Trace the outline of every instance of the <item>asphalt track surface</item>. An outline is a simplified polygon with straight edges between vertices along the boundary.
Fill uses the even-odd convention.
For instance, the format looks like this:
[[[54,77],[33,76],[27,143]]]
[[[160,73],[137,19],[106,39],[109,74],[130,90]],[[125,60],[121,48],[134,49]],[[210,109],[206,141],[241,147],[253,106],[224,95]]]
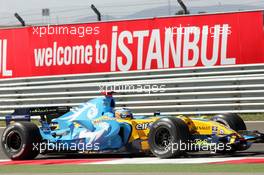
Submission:
[[[47,155],[43,156],[41,155],[36,158],[39,159],[77,159],[75,158],[82,159],[98,159],[117,158],[132,158],[132,156],[131,155],[117,154],[93,154],[89,155],[85,154],[66,154],[68,155],[62,154],[64,155]],[[264,144],[253,144],[251,148],[245,151],[239,152],[236,154],[231,156],[236,157],[264,157]],[[188,154],[188,157],[195,158],[200,158],[207,157],[216,158],[226,156],[224,155],[216,155],[208,153],[200,152],[198,153],[192,153]],[[248,130],[257,130],[261,132],[264,132],[264,122],[249,122],[251,123],[246,123],[248,128]],[[8,159],[2,150],[1,143],[0,145],[0,160],[7,159]],[[134,154],[133,158],[139,157],[140,158],[144,156],[145,155],[139,155],[135,156]],[[0,128],[0,134],[2,137],[2,135],[4,128]]]

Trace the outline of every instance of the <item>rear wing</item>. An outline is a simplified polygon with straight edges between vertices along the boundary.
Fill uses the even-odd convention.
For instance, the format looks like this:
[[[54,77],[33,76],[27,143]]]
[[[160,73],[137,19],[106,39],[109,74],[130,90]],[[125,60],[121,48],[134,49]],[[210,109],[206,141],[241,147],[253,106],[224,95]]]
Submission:
[[[6,126],[10,124],[13,121],[31,121],[31,117],[34,116],[39,116],[42,121],[46,121],[49,122],[54,118],[56,118],[70,111],[70,107],[66,106],[61,106],[63,107],[41,107],[27,108],[23,108],[15,109],[13,113],[5,117],[6,125]]]

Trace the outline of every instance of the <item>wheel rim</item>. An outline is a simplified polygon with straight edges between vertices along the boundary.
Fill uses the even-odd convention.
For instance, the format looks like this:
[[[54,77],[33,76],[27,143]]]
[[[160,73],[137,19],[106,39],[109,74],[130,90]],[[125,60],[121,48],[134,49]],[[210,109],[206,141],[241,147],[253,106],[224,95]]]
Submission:
[[[155,140],[155,144],[158,148],[163,150],[167,148],[172,141],[171,133],[170,132],[167,128],[161,127],[157,129],[156,128]]]
[[[16,151],[20,150],[20,149],[22,145],[22,141],[21,137],[19,133],[15,131],[10,132],[7,136],[6,141],[6,143],[7,147],[12,151]]]

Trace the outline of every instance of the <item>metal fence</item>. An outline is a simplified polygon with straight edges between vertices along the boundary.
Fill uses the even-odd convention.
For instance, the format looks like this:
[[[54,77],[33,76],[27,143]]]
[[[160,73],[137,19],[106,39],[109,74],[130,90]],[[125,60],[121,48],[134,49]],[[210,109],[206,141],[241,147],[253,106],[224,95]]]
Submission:
[[[117,101],[117,107],[126,107],[131,109],[135,114],[142,115],[151,115],[158,110],[163,114],[211,114],[224,112],[245,113],[259,113],[264,112],[264,64],[256,64],[252,65],[241,65],[199,68],[180,68],[159,70],[121,72],[70,75],[8,79],[4,79],[0,80],[0,117],[12,112],[16,108],[52,106],[75,106],[92,98],[100,96],[100,91],[105,90],[114,90],[118,92],[115,96]]]

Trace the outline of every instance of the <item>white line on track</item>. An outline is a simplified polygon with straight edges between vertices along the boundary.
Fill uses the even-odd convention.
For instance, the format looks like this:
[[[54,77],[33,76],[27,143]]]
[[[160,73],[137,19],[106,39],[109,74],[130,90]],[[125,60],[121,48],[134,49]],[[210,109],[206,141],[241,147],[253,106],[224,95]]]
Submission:
[[[85,164],[195,164],[208,163],[212,163],[237,160],[252,158],[257,159],[264,159],[264,157],[230,157],[228,158],[187,158],[169,159],[150,158],[127,158],[114,160],[102,162],[88,163],[82,163]]]
[[[245,123],[264,123],[264,121],[245,121]]]
[[[100,165],[107,164],[111,165],[122,164],[195,164],[214,163],[219,163],[227,161],[237,161],[241,160],[242,161],[248,159],[258,159],[263,160],[264,158],[264,157],[231,157],[225,158],[227,157],[219,158],[187,158],[167,159],[162,159],[150,157],[148,158],[121,158],[113,160],[105,159],[105,161],[95,162],[79,163],[75,163],[78,164],[84,164],[82,165],[91,164],[102,164]],[[11,162],[11,160],[5,159],[0,159],[0,162]],[[75,164],[73,159],[72,163]],[[52,159],[51,162],[52,164]]]

